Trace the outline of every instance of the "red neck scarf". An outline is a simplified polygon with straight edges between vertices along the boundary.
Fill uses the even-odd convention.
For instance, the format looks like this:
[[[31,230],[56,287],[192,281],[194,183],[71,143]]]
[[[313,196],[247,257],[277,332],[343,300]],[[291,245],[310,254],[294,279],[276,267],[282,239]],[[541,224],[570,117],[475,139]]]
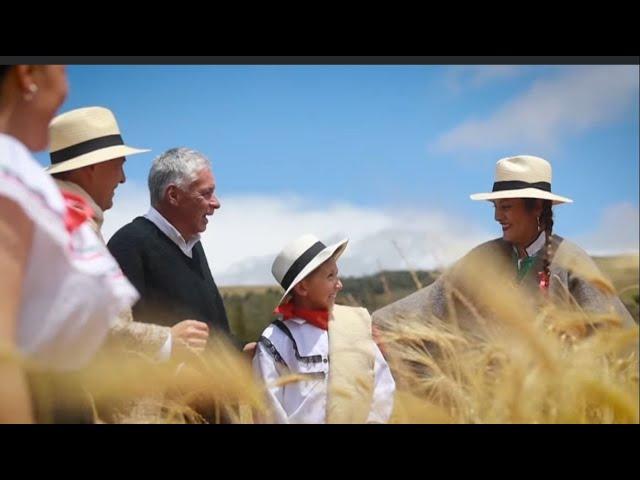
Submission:
[[[93,216],[93,210],[85,200],[77,194],[66,191],[61,191],[62,195],[64,199],[66,208],[64,219],[65,226],[68,232],[72,232]]]
[[[274,311],[274,313],[282,315],[284,321],[293,318],[300,318],[317,327],[326,331],[328,327],[329,314],[328,310],[323,309],[319,310],[313,310],[296,307],[292,302],[291,302],[278,306]]]

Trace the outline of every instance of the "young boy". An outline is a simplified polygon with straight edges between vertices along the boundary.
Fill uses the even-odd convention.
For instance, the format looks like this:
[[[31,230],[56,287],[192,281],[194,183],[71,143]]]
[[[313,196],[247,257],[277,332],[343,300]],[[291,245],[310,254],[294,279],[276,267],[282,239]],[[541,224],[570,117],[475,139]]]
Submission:
[[[314,236],[306,234],[288,244],[277,257],[272,266],[272,273],[285,291],[275,312],[279,318],[267,327],[260,338],[253,361],[254,369],[267,386],[267,395],[275,423],[386,423],[392,412],[395,384],[387,364],[372,338],[370,316],[366,309],[334,305],[336,296],[342,287],[336,262],[346,247],[347,239],[327,247]]]

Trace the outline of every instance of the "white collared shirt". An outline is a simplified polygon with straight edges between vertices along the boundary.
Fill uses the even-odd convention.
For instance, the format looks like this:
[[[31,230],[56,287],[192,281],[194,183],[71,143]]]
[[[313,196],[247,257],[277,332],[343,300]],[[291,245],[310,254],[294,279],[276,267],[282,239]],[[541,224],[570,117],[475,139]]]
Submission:
[[[150,207],[149,211],[143,216],[146,218],[157,226],[168,238],[174,242],[187,257],[192,258],[192,250],[195,245],[200,239],[200,235],[197,234],[189,240],[185,240],[179,231],[165,218],[153,207]]]
[[[525,250],[528,257],[534,256],[544,247],[546,240],[546,232],[543,230],[538,236]],[[520,268],[521,261],[522,259],[518,257],[518,268]],[[518,252],[517,247],[513,246],[514,249],[517,256]]]
[[[253,361],[254,371],[267,386],[267,397],[276,423],[290,423],[321,424],[326,423],[326,411],[329,365],[329,345],[328,332],[312,325],[302,319],[297,318],[284,321],[296,341],[300,356],[319,356],[319,362],[310,363],[299,361],[286,334],[272,324],[267,327],[262,335],[271,342],[293,373],[308,374],[314,375],[309,381],[299,381],[276,386],[277,379],[289,372],[278,363],[262,342],[259,341]],[[377,346],[375,346],[374,387],[371,408],[367,419],[368,423],[387,423],[392,413],[395,384],[388,365]]]

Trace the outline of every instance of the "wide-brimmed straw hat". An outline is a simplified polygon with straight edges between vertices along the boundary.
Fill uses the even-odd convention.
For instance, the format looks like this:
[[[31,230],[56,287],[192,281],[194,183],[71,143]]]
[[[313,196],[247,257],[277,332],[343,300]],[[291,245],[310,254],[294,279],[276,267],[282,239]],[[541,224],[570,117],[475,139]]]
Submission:
[[[550,163],[542,158],[528,155],[521,155],[501,159],[496,163],[495,177],[492,192],[486,193],[477,193],[470,196],[471,200],[492,200],[508,198],[537,198],[547,200],[551,200],[553,204],[572,203],[571,199],[557,195],[551,192],[552,169]]]
[[[324,262],[335,255],[336,259],[342,254],[348,242],[348,239],[344,239],[334,244],[327,246],[320,241],[313,234],[306,234],[299,237],[285,246],[275,259],[272,266],[272,274],[285,291],[279,303],[281,304],[289,294],[295,285],[301,281]]]
[[[149,152],[149,150],[130,147],[124,144],[119,128],[114,115],[109,109],[95,106],[76,109],[57,116],[52,120],[49,126],[50,140],[50,155],[51,165],[45,169],[50,174],[74,170],[85,166],[139,153]]]

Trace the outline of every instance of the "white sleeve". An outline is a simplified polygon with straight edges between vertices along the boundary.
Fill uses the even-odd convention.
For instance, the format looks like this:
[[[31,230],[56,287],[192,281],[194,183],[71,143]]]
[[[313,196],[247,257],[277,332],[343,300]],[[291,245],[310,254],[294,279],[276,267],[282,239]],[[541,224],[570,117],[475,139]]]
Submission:
[[[393,408],[395,388],[395,382],[392,376],[388,365],[377,346],[376,347],[374,373],[374,390],[371,410],[367,419],[367,423],[387,423],[391,416]]]
[[[277,369],[275,360],[261,343],[258,343],[256,353],[253,359],[253,369],[256,375],[266,386],[266,396],[267,404],[271,411],[272,419],[273,423],[285,424],[289,423],[288,417],[283,407],[284,401],[284,386],[275,386],[274,383],[280,378],[280,374]]]

